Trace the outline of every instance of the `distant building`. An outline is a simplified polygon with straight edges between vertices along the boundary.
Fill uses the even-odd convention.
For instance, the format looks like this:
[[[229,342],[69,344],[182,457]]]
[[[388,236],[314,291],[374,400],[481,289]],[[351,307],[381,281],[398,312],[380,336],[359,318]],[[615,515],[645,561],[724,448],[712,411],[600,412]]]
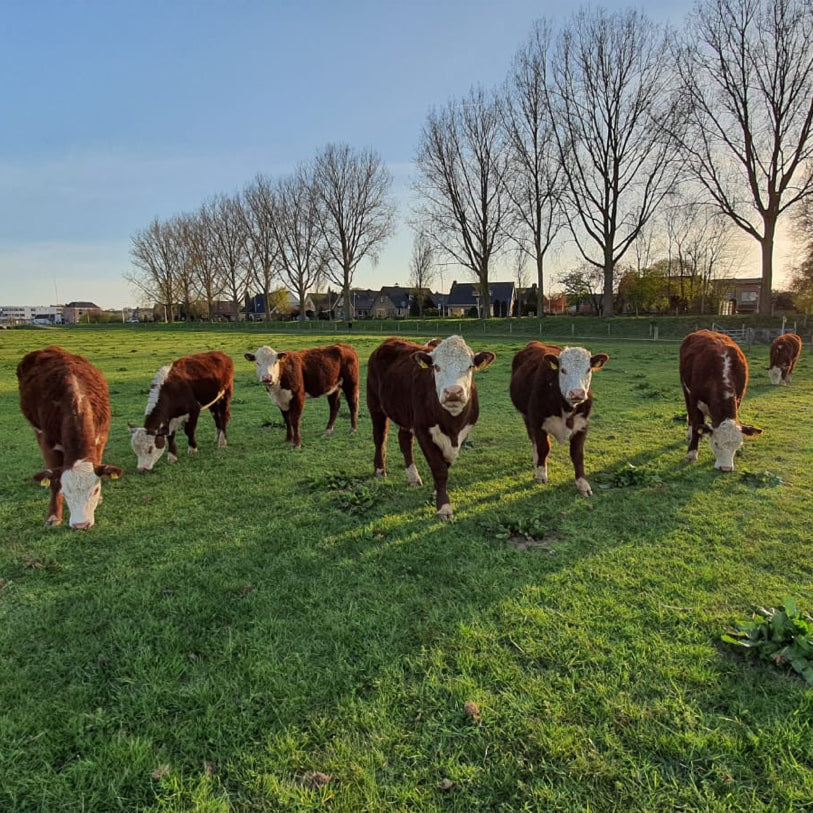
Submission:
[[[63,324],[63,306],[59,305],[46,306],[42,305],[25,306],[9,305],[0,307],[0,324],[40,324],[44,325],[55,324]]]
[[[366,319],[371,317],[372,310],[374,302],[379,292],[369,289],[350,289],[351,314],[350,319]],[[338,291],[337,296],[338,300],[334,306],[334,310],[335,318],[345,320],[344,311],[344,298],[342,293]]]
[[[82,321],[88,322],[98,318],[101,314],[102,310],[99,306],[92,302],[80,301],[74,301],[66,304],[63,309],[63,318],[66,323],[71,324],[76,324]]]
[[[720,304],[720,315],[744,314],[755,313],[758,308],[762,282],[762,278],[735,278],[720,281],[722,293]]]
[[[479,283],[461,283],[454,281],[450,290],[447,305],[447,314],[451,316],[479,316],[483,313],[480,301],[481,293]],[[499,317],[509,316],[513,313],[516,293],[514,282],[489,282],[489,294],[488,315]]]
[[[299,316],[300,305],[298,295],[286,289],[286,299],[283,305],[272,305],[269,317],[274,320],[295,318]],[[248,320],[261,321],[265,319],[264,295],[257,294],[246,298],[246,312]],[[305,304],[305,315],[308,319],[316,317],[316,307],[311,295],[306,295]]]
[[[396,286],[383,286],[373,301],[371,308],[371,317],[376,318],[404,318],[409,316],[412,297],[409,289]]]

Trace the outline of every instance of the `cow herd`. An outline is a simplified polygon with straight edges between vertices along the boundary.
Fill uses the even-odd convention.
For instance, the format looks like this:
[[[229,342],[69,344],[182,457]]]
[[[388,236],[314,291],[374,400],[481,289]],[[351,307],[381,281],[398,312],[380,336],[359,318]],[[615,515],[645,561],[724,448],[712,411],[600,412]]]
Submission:
[[[447,488],[449,469],[479,417],[479,401],[473,373],[491,365],[497,357],[491,350],[474,353],[459,335],[420,344],[390,337],[372,352],[368,362],[366,398],[373,429],[375,476],[386,475],[386,441],[390,420],[396,425],[409,486],[423,485],[412,455],[415,438],[432,473],[438,519],[447,520],[453,515]],[[104,376],[85,359],[54,346],[26,354],[17,367],[21,409],[35,432],[46,467],[33,478],[51,490],[46,525],[62,523],[63,496],[68,504],[71,528],[90,529],[101,497],[101,477],[121,477],[123,469],[101,463],[112,419],[108,389]],[[550,436],[569,445],[578,493],[592,495],[584,470],[584,448],[592,405],[591,376],[610,360],[606,353],[592,355],[582,347],[561,348],[532,341],[512,358],[510,400],[522,416],[531,442],[536,482],[547,483]],[[183,357],[158,369],[150,385],[143,427],[129,426],[139,473],[151,470],[166,448],[170,464],[177,460],[176,431],[182,427],[187,437],[189,454],[197,452],[196,429],[200,412],[209,409],[214,420],[216,445],[226,447],[234,373],[233,359],[218,350]],[[687,410],[687,462],[696,462],[700,437],[707,434],[718,470],[730,472],[744,436],[761,434],[762,430],[739,422],[738,411],[748,384],[748,364],[740,348],[727,335],[701,330],[688,335],[680,345],[679,372]],[[243,357],[255,365],[258,379],[284,416],[287,443],[301,447],[300,423],[305,399],[326,396],[330,407],[326,435],[332,433],[343,393],[350,409],[352,433],[358,429],[359,359],[353,347],[343,344],[305,350],[277,352],[266,345]],[[801,338],[787,333],[773,342],[768,373],[772,384],[788,384],[801,350]]]

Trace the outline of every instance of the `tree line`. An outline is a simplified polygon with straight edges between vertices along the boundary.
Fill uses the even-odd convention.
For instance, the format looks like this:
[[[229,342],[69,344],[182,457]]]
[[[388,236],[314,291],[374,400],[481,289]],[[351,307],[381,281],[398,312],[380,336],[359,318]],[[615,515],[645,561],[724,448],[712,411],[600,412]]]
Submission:
[[[699,0],[677,32],[656,23],[640,11],[584,7],[559,25],[539,19],[517,51],[503,85],[492,90],[478,86],[428,113],[414,156],[413,205],[408,219],[415,233],[409,280],[417,290],[429,286],[441,261],[468,268],[480,286],[482,302],[489,302],[488,282],[496,261],[513,252],[518,270],[529,263],[535,272],[538,314],[542,315],[546,257],[557,242],[570,241],[584,265],[564,280],[565,288],[582,284],[601,291],[598,309],[610,316],[620,300],[646,307],[649,276],[674,277],[682,288],[682,300],[706,303],[713,278],[726,268],[733,234],[739,232],[757,241],[761,251],[760,313],[770,313],[776,229],[788,209],[809,214],[813,181],[813,7],[810,0]],[[298,293],[302,314],[305,295],[319,279],[329,279],[342,289],[345,315],[351,314],[350,290],[357,265],[365,258],[375,261],[396,224],[390,174],[376,152],[331,144],[291,176],[276,180],[258,176],[241,194],[211,200],[196,213],[153,223],[133,237],[131,281],[163,302],[190,302],[196,296],[209,307],[224,291],[237,310],[251,284],[267,296],[274,281]]]

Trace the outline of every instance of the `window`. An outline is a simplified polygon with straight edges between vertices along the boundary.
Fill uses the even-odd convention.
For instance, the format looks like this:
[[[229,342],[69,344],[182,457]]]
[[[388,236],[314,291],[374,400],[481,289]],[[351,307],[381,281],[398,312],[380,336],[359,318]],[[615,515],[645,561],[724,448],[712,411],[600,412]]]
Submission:
[[[740,300],[743,302],[753,302],[757,301],[758,295],[757,291],[743,291],[741,293]]]

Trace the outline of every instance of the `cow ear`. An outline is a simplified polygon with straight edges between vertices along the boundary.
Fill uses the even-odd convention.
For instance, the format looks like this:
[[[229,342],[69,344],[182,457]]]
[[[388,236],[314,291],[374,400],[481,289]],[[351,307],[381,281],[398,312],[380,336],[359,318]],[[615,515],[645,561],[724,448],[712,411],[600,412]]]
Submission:
[[[433,349],[439,345],[442,341],[440,338],[436,337],[427,341],[425,345],[428,348]]]
[[[609,355],[605,353],[600,353],[591,357],[590,362],[592,371],[596,371],[600,370],[609,359]]]
[[[474,356],[473,362],[475,370],[479,371],[485,369],[493,363],[496,359],[496,353],[489,351],[481,351]]]
[[[41,487],[47,488],[53,483],[59,484],[62,470],[61,468],[51,469],[50,468],[33,475],[32,479],[40,484]]]
[[[559,367],[558,356],[549,353],[544,355],[544,359],[548,364],[553,371],[558,371]]]
[[[255,354],[251,353],[246,353],[245,352],[244,357],[247,361],[254,362],[256,361],[256,357]]]
[[[741,430],[744,435],[751,436],[760,435],[763,433],[763,429],[749,425],[742,425]]]
[[[165,436],[160,434],[155,436],[155,444],[156,448],[162,449],[165,447],[166,441]]]
[[[128,422],[127,425],[129,430],[131,434],[133,434],[140,428]]]
[[[412,353],[412,357],[423,370],[433,366],[433,361],[430,355],[423,351],[416,351]]]
[[[124,473],[123,469],[110,465],[99,465],[94,468],[94,470],[97,476],[102,477],[108,477],[114,480],[122,476]]]
[[[709,435],[713,433],[713,427],[707,423],[705,423],[699,427],[697,431],[699,436],[701,436],[705,434]]]
[[[288,356],[287,352],[279,352],[276,357],[278,362],[283,360]]]

